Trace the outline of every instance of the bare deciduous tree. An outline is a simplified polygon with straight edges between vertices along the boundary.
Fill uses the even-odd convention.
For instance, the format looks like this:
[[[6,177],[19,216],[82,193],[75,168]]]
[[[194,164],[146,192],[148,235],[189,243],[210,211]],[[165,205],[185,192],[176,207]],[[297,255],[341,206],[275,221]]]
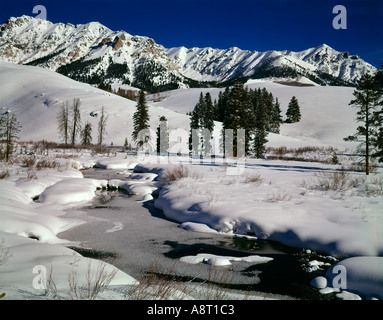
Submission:
[[[81,118],[80,107],[81,103],[79,98],[75,98],[73,99],[72,116],[71,135],[71,141],[72,145],[74,145],[76,141],[77,136],[81,131]]]
[[[63,139],[66,147],[68,143],[69,133],[69,109],[68,102],[64,103],[66,104],[63,103],[57,116],[58,126],[59,132]]]
[[[6,161],[8,162],[10,156],[13,152],[15,142],[19,139],[18,134],[20,132],[21,126],[17,120],[16,116],[8,110],[0,117],[0,139],[3,144],[5,144],[4,156]]]
[[[106,124],[108,117],[108,116],[105,111],[103,106],[102,109],[99,122],[98,125],[98,143],[100,147],[101,148],[103,140],[106,134]]]

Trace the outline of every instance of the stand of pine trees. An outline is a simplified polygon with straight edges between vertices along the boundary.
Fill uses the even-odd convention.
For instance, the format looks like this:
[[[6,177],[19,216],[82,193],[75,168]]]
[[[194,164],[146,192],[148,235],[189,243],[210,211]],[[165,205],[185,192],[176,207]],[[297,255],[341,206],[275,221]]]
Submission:
[[[189,148],[191,155],[196,156],[205,156],[211,153],[212,147],[211,141],[212,137],[212,132],[214,128],[214,106],[211,97],[210,93],[206,93],[205,97],[201,92],[199,100],[191,114],[190,123]]]
[[[265,145],[268,141],[267,136],[269,132],[279,133],[282,120],[280,104],[278,98],[274,99],[273,95],[264,88],[252,89],[245,87],[243,83],[237,83],[232,87],[226,87],[224,91],[219,92],[218,99],[212,103],[210,94],[208,92],[204,97],[201,92],[199,100],[190,116],[189,150],[193,156],[200,155],[205,156],[211,152],[211,134],[214,127],[214,121],[218,121],[223,123],[223,128],[221,138],[221,151],[227,156],[231,156],[238,157],[248,155],[253,152],[257,158],[262,157],[265,152]],[[297,99],[294,96],[291,101],[292,109],[288,115],[289,122],[298,122],[301,116]]]
[[[273,95],[265,89],[249,89],[239,82],[231,88],[227,87],[224,91],[219,93],[218,100],[214,105],[214,120],[223,122],[222,143],[221,142],[222,150],[226,155],[231,155],[231,150],[228,152],[226,144],[226,136],[227,132],[233,135],[233,145],[228,147],[232,150],[232,156],[238,156],[237,145],[243,143],[245,156],[253,152],[257,158],[262,157],[265,151],[265,145],[267,141],[268,132],[279,133],[282,120],[280,105],[278,99],[274,99]],[[244,142],[237,139],[237,129],[244,129]],[[233,132],[227,131],[232,128]]]

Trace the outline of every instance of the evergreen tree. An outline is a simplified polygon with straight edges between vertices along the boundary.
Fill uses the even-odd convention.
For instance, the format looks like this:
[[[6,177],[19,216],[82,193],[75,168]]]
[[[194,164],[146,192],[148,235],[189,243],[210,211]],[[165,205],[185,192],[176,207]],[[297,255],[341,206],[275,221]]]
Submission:
[[[301,119],[300,107],[298,101],[295,96],[293,96],[290,101],[288,105],[288,108],[286,114],[287,118],[286,122],[288,123],[292,123],[299,122]]]
[[[237,129],[242,128],[241,117],[242,119],[241,109],[243,89],[243,85],[237,82],[231,90],[228,98],[227,105],[225,113],[225,117],[223,121],[223,131],[224,151],[225,155],[237,157]],[[232,135],[232,142],[230,146],[227,145],[227,134],[226,130],[233,130]]]
[[[277,97],[274,103],[270,119],[269,127],[269,131],[279,134],[280,132],[280,125],[282,122],[282,118],[280,105]]]
[[[332,158],[331,162],[334,166],[335,165],[339,164],[339,160],[337,156],[336,152],[334,152]]]
[[[66,102],[66,103],[62,105],[59,112],[57,116],[58,127],[59,133],[62,137],[66,146],[68,145],[68,141],[70,129],[69,109],[68,102]]]
[[[218,101],[215,105],[214,114],[215,120],[223,122],[223,128],[220,142],[223,152],[233,149],[233,153],[236,154],[236,145],[242,141],[237,141],[236,132],[237,129],[245,129],[245,137],[243,142],[245,146],[246,154],[248,154],[250,149],[249,144],[254,134],[253,149],[257,157],[261,157],[265,151],[266,138],[269,131],[276,133],[280,133],[280,124],[282,120],[280,105],[278,99],[274,100],[273,94],[267,91],[266,88],[261,89],[249,90],[242,84],[236,83],[231,90],[227,87],[224,92],[219,92]],[[229,140],[225,138],[225,129],[233,129],[233,146],[225,146]]]
[[[264,104],[263,105],[262,108],[264,109],[264,113],[263,115],[265,124],[266,128],[267,131],[271,131],[270,129],[270,125],[272,121],[272,117],[274,112],[274,99],[272,93],[270,93],[265,89],[267,88],[263,88],[261,91],[261,96],[260,103]]]
[[[229,87],[226,87],[224,91],[224,92],[219,91],[218,101],[215,107],[214,112],[214,120],[221,122],[223,122],[225,118],[225,113],[227,108],[229,96],[230,96],[230,91]]]
[[[70,130],[71,132],[71,145],[75,145],[77,137],[77,136],[81,131],[81,118],[80,107],[81,103],[79,98],[74,98],[73,100],[72,113],[72,121]]]
[[[378,158],[379,163],[383,163],[383,100],[380,104],[382,107],[380,111],[378,111],[374,112],[374,125],[376,128],[375,134],[375,138],[373,139],[373,143],[374,151],[372,155],[372,156]],[[376,86],[376,90],[381,93],[381,98],[383,95],[383,65],[382,67],[374,77],[374,81]]]
[[[195,106],[191,114],[190,121],[189,145],[189,147],[190,153],[194,156],[199,155],[200,150],[201,130],[202,129],[201,122],[201,117],[205,108],[204,103],[205,105],[205,102],[202,91],[200,94],[199,100]]]
[[[82,145],[88,146],[92,144],[92,128],[91,123],[87,121],[85,124],[83,130],[82,128],[81,137],[82,138],[81,141]]]
[[[9,158],[12,154],[14,149],[14,145],[19,138],[18,133],[20,132],[21,126],[17,120],[16,116],[9,111],[8,111],[0,117],[0,139],[5,145],[4,156],[7,163]]]
[[[355,99],[350,102],[349,105],[358,107],[357,118],[357,122],[362,124],[357,128],[357,132],[352,136],[345,138],[346,141],[356,141],[361,142],[360,146],[360,151],[364,153],[365,163],[365,171],[366,175],[369,175],[369,160],[374,142],[374,138],[376,135],[382,124],[377,115],[379,111],[378,106],[383,106],[382,97],[382,92],[378,87],[374,77],[365,73],[357,83],[356,89],[353,93]]]
[[[230,147],[226,145],[226,134],[225,130],[229,129],[233,129],[233,139],[232,143],[233,157],[242,156],[239,152],[238,146],[243,145],[244,147],[244,155],[248,154],[249,150],[249,145],[254,126],[255,121],[253,107],[249,91],[245,89],[243,83],[236,83],[231,90],[223,123],[223,133],[222,133],[224,144],[224,153],[231,153]],[[245,134],[244,141],[238,139],[237,132],[238,129],[245,129]]]
[[[157,129],[157,152],[161,154],[166,153],[168,153],[169,149],[169,133],[168,128],[167,119],[165,116],[161,116],[159,120],[160,124]]]
[[[256,122],[256,117],[254,111],[254,106],[253,108],[250,92],[248,88],[244,88],[243,105],[244,110],[243,117],[243,129],[245,129],[245,139],[244,143],[245,149],[245,154],[242,156],[248,155],[250,152],[250,144],[254,130]]]
[[[261,158],[265,152],[266,148],[265,145],[268,141],[267,138],[269,123],[270,96],[267,92],[265,88],[260,92],[258,90],[257,97],[257,103],[254,109],[255,117],[255,125],[253,145],[253,150],[257,158]]]
[[[134,130],[132,136],[133,140],[135,141],[138,148],[143,148],[145,143],[149,142],[150,138],[149,123],[149,115],[148,108],[146,102],[145,92],[142,90],[140,90],[138,100],[136,107],[136,110],[133,116],[133,122]]]
[[[254,113],[255,113],[258,107],[261,102],[261,100],[262,92],[260,88],[249,91],[251,92],[251,96],[252,102]]]
[[[206,93],[204,98],[202,91],[198,101],[195,106],[190,118],[189,150],[190,150],[192,155],[203,155],[205,156],[211,153],[212,146],[211,143],[211,138],[212,132],[214,128],[214,106],[211,97],[210,93]]]
[[[201,126],[203,131],[202,134],[202,143],[203,155],[206,156],[211,153],[212,147],[211,141],[212,137],[212,133],[214,129],[214,108],[210,93],[208,91],[205,95],[204,102],[204,107],[201,120]]]
[[[204,107],[203,112],[201,119],[201,124],[202,128],[205,128],[209,130],[209,131],[213,131],[214,127],[214,108],[211,96],[209,92],[208,91],[205,95],[203,107]]]
[[[381,119],[378,121],[380,122],[380,126],[377,128],[376,139],[373,143],[375,150],[373,154],[371,155],[376,158],[377,158],[380,163],[383,163],[383,120]],[[380,112],[383,113],[383,110]]]
[[[106,124],[108,117],[105,111],[103,106],[102,109],[100,117],[98,124],[98,144],[101,149],[103,141],[103,140],[106,135]]]

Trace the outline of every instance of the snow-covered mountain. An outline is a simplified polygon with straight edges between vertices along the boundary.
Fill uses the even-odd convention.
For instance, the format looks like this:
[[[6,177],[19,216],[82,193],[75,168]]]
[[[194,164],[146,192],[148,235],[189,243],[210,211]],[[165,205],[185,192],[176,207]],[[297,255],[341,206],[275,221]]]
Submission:
[[[152,91],[198,86],[202,80],[216,83],[231,82],[239,78],[292,77],[303,75],[320,84],[347,85],[354,83],[366,72],[373,73],[377,69],[356,55],[352,55],[347,52],[339,52],[324,44],[317,47],[298,52],[286,51],[274,51],[260,52],[243,50],[235,47],[227,49],[199,48],[189,48],[181,47],[168,49],[147,37],[131,35],[124,31],[113,31],[97,22],[79,25],[56,23],[27,16],[12,17],[0,27],[0,60],[18,64],[28,64],[50,69],[87,83],[98,83],[102,82],[126,84]]]
[[[262,78],[264,76],[290,76],[305,75],[320,83],[326,80],[326,75],[330,75],[329,81],[333,81],[339,79],[349,83],[353,83],[357,80],[365,73],[375,72],[376,68],[362,60],[358,55],[351,55],[347,52],[339,52],[324,44],[317,47],[308,49],[300,52],[282,51],[253,52],[240,49],[236,47],[224,50],[208,48],[195,48],[189,49],[182,47],[169,49],[169,55],[175,63],[180,69],[182,74],[188,77],[204,81],[227,81],[240,77]]]
[[[0,28],[0,60],[13,63],[34,65],[53,70],[84,82],[96,84],[101,82],[129,84],[139,87],[143,87],[149,90],[172,83],[176,89],[185,82],[184,77],[178,72],[163,46],[156,44],[154,40],[147,37],[133,36],[123,31],[113,31],[97,22],[80,25],[65,24],[61,23],[54,24],[49,21],[24,16],[17,18],[11,18]]]

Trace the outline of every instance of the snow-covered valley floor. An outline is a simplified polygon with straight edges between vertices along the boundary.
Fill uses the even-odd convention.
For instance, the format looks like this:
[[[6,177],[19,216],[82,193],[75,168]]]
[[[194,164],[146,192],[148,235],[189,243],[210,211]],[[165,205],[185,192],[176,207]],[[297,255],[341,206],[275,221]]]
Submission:
[[[4,299],[64,299],[77,298],[126,299],[128,288],[139,288],[135,297],[156,297],[165,287],[159,283],[154,287],[132,274],[117,269],[110,263],[102,263],[83,256],[68,247],[75,245],[60,235],[84,226],[90,217],[79,212],[81,208],[89,206],[102,188],[118,188],[135,196],[144,209],[149,202],[182,229],[175,230],[212,236],[243,237],[277,242],[297,248],[308,255],[303,267],[313,279],[312,284],[324,298],[329,293],[343,299],[362,298],[383,298],[383,200],[382,165],[367,177],[360,170],[354,142],[345,142],[343,138],[354,133],[358,125],[355,121],[357,110],[348,105],[353,98],[353,88],[339,87],[296,87],[278,84],[273,79],[249,81],[246,85],[251,89],[265,88],[280,100],[283,115],[292,96],[298,98],[302,115],[301,121],[293,124],[282,123],[280,134],[268,134],[268,151],[264,159],[247,158],[244,162],[229,161],[225,164],[219,156],[213,161],[179,157],[134,156],[115,148],[105,155],[88,150],[46,149],[44,144],[20,143],[10,164],[0,163],[0,294],[5,293]],[[104,106],[108,116],[106,145],[122,146],[126,138],[131,142],[135,102],[75,81],[51,71],[35,67],[0,62],[0,89],[1,112],[12,112],[21,124],[20,141],[62,141],[58,132],[56,118],[62,104],[79,97],[81,104],[81,120],[91,122],[95,132],[99,119],[95,116]],[[175,90],[161,93],[161,100],[148,99],[151,129],[156,130],[160,116],[168,118],[171,152],[187,152],[190,118],[186,113],[193,110],[201,91],[210,93],[213,99],[217,98],[221,88]],[[176,261],[187,268],[211,266],[216,270],[225,270],[243,265],[267,266],[273,263],[258,258],[251,251],[238,262],[235,255],[209,252],[210,256],[186,253]],[[85,179],[81,170],[95,165],[106,170],[116,170],[121,173],[111,179],[107,174]],[[116,218],[107,222],[102,235],[119,235],[129,228]],[[101,283],[98,288],[109,287],[106,291],[91,293],[92,283]],[[221,123],[215,122],[214,140],[218,143]],[[178,288],[166,298],[181,298]],[[339,165],[331,164],[335,152]],[[184,298],[193,298],[181,289]],[[251,294],[245,298],[260,298]],[[49,282],[43,282],[45,273]]]
[[[81,225],[88,219],[81,214],[75,215],[76,209],[87,205],[96,195],[97,189],[118,187],[135,196],[135,201],[142,205],[152,202],[169,219],[176,221],[179,227],[200,233],[230,236],[244,236],[255,239],[271,240],[309,252],[317,251],[324,258],[320,261],[308,259],[304,267],[307,272],[312,272],[313,283],[324,295],[333,291],[342,299],[364,298],[382,298],[383,278],[381,270],[383,265],[382,216],[382,167],[368,177],[362,173],[349,170],[353,160],[348,156],[340,154],[341,166],[320,163],[246,158],[245,163],[222,164],[222,159],[198,161],[183,157],[172,158],[169,164],[163,164],[170,159],[153,156],[136,156],[118,152],[110,156],[92,154],[85,151],[71,154],[66,150],[64,155],[39,156],[35,164],[25,168],[29,156],[23,155],[15,162],[2,170],[7,170],[8,176],[0,181],[1,214],[0,238],[2,242],[1,255],[9,258],[0,266],[1,278],[0,287],[8,299],[50,299],[55,297],[51,290],[38,289],[38,265],[47,269],[48,279],[54,279],[56,297],[73,298],[73,286],[68,286],[70,275],[80,283],[87,283],[91,277],[97,278],[96,261],[82,256],[67,247],[71,243],[57,235]],[[198,254],[181,257],[178,264],[198,267],[200,263],[209,265],[218,270],[239,263],[251,265],[267,263],[267,256],[250,255],[240,258],[228,255]],[[103,299],[127,299],[127,287],[137,287],[137,279],[120,270],[116,271],[113,265],[106,263],[104,274],[114,274],[108,289],[96,297]],[[118,174],[115,179],[104,179],[101,174],[99,179],[85,178],[79,169],[95,166],[117,170]],[[111,218],[105,233],[124,233],[127,229],[124,224]],[[338,273],[332,271],[335,265],[344,265],[347,271],[346,278],[336,279]],[[37,169],[38,162],[43,160],[56,161],[55,168]],[[192,295],[181,295],[175,288],[172,298],[193,298]]]

